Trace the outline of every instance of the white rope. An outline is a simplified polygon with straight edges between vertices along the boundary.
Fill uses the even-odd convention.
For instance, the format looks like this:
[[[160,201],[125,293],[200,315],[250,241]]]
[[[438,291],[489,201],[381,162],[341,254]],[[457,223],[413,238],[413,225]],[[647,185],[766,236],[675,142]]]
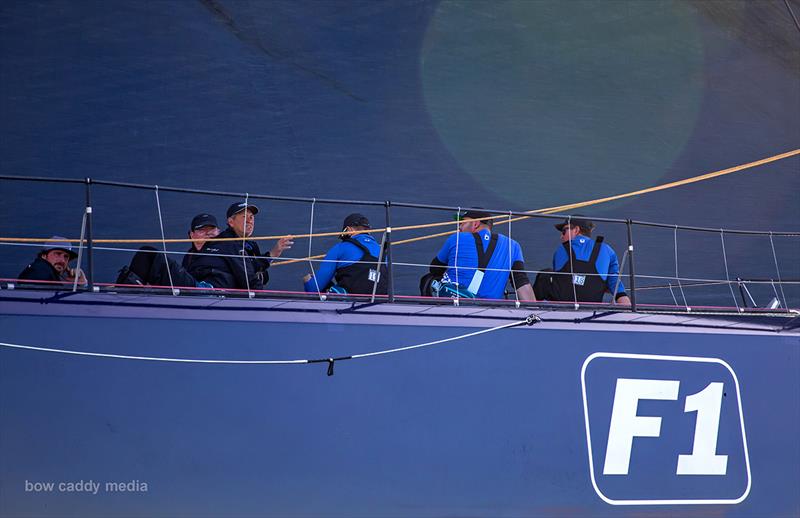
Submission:
[[[675,270],[675,279],[677,280],[684,304],[684,307],[688,310],[689,308],[683,288],[679,274],[678,265],[678,251],[677,232],[678,228],[677,225],[674,228],[674,248]],[[677,300],[676,305],[677,307]]]
[[[720,232],[722,247],[724,263],[726,275],[726,280],[728,281],[728,285],[736,307],[738,311],[742,311],[738,304],[738,301],[735,294],[730,281],[728,266],[727,257],[725,248],[724,235],[724,230],[720,228]]]
[[[162,241],[162,246],[164,254],[163,257],[168,275],[170,285],[173,295],[179,295],[175,289],[170,269],[169,264],[167,253],[164,228],[163,224],[162,213],[160,204],[159,191],[158,185],[155,185],[154,193],[156,198],[160,228]],[[154,260],[158,260],[157,258]]]
[[[313,198],[312,201],[311,206],[310,223],[309,236],[308,253],[309,263],[314,281],[317,291],[317,293],[322,301],[322,296],[321,292],[315,272],[312,259],[311,261],[312,251],[313,228],[314,220],[314,212],[315,208],[316,198]]]
[[[769,235],[773,256],[779,287],[780,285],[783,300],[784,308],[787,309],[790,308],[788,307],[785,294],[781,280],[779,267],[778,266],[777,257],[774,245],[773,237],[773,233],[770,231]],[[774,288],[774,282],[773,284],[773,290]],[[777,291],[776,296],[777,298]]]
[[[353,360],[354,359],[369,357],[394,353],[432,346],[439,344],[467,338],[484,334],[511,327],[518,326],[526,322],[526,320],[522,320],[469,333],[448,338],[433,341],[415,345],[379,351],[361,354],[352,355]]]
[[[246,260],[246,244],[248,215],[249,193],[245,193],[245,206],[243,214],[244,218],[242,232],[242,249],[241,253],[244,272],[244,276],[246,280],[246,286],[248,294],[250,294],[251,290],[250,286]],[[255,274],[256,265],[255,261],[253,261],[253,270]]]
[[[42,352],[50,352],[71,355],[95,357],[120,359],[180,363],[234,364],[297,364],[308,363],[308,360],[221,360],[154,357],[112,354],[69,350],[5,343],[0,342],[0,346],[11,348],[30,350]]]
[[[271,365],[281,365],[319,363],[320,360],[299,359],[289,360],[258,360],[198,359],[126,355],[69,350],[7,343],[0,342],[0,346],[9,348],[82,356],[141,361],[150,361],[174,363],[207,364]],[[400,352],[427,347],[468,338],[528,323],[526,319],[456,336],[414,345],[348,356],[338,359],[357,359]]]
[[[79,279],[81,275],[81,268],[83,252],[83,246],[79,246],[78,253],[77,262],[74,274],[73,287],[72,291],[77,293],[77,287]],[[82,219],[81,229],[80,244],[82,245],[84,241],[86,224],[87,217],[87,213],[88,212],[84,211]]]

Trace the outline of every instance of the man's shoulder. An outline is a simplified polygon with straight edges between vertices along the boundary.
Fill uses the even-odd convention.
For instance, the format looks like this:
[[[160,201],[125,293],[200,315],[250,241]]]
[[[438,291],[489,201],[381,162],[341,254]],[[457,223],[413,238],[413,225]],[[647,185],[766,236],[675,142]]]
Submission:
[[[210,253],[217,253],[223,251],[227,252],[234,249],[241,249],[241,241],[232,239],[233,238],[238,238],[231,228],[229,228],[217,235],[217,239],[229,239],[225,241],[207,241],[204,245],[203,249]]]
[[[19,277],[22,279],[39,280],[60,280],[57,271],[45,260],[37,257],[24,268]]]
[[[604,253],[611,254],[615,254],[615,252],[612,246],[604,241],[601,244],[601,252]]]

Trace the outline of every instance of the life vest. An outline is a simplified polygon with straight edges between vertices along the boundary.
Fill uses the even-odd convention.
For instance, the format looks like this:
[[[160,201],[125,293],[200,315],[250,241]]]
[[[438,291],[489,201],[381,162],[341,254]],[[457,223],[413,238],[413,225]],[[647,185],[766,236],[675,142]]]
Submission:
[[[603,241],[603,236],[597,236],[591,254],[587,261],[578,260],[575,256],[571,246],[571,240],[562,244],[570,258],[557,273],[553,275],[551,288],[552,292],[552,300],[559,301],[602,302],[606,287],[605,282],[598,274],[596,263]]]
[[[387,294],[387,269],[385,264],[381,264],[379,270],[374,269],[378,262],[378,258],[373,255],[366,246],[354,239],[347,237],[342,240],[356,246],[363,251],[363,255],[360,261],[336,270],[335,275],[337,285],[345,289],[347,293],[364,294],[372,294],[375,281],[377,282],[376,294]]]
[[[485,272],[497,246],[498,235],[492,233],[485,251],[482,243],[483,239],[480,233],[473,233],[478,261],[477,267],[469,286],[451,281],[447,275],[437,286],[436,281],[431,285],[433,294],[439,297],[466,298],[474,298],[478,296]]]

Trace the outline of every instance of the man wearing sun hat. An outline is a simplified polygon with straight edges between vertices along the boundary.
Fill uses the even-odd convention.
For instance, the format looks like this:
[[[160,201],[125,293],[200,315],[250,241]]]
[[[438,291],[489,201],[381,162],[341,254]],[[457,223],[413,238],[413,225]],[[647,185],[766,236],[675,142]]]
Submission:
[[[190,272],[198,275],[216,288],[259,290],[264,288],[269,278],[267,271],[270,265],[270,258],[278,257],[293,244],[291,237],[281,238],[270,251],[262,254],[256,241],[248,239],[254,231],[255,217],[259,212],[259,207],[243,201],[232,204],[226,211],[228,228],[216,237],[223,240],[204,243],[203,254],[193,260]]]
[[[79,256],[73,249],[71,243],[61,236],[54,236],[45,242],[34,260],[19,274],[18,279],[27,280],[74,283],[77,270],[80,285],[86,283],[85,277],[79,268],[70,268],[69,263]]]

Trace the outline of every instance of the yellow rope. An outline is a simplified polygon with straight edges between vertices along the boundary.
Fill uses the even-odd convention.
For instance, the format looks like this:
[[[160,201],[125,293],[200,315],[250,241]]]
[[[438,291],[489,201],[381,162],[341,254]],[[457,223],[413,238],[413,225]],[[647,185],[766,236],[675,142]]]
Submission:
[[[787,152],[744,164],[697,176],[652,187],[607,197],[552,207],[526,211],[527,214],[551,214],[617,200],[681,186],[702,181],[748,169],[794,156],[800,155],[800,149],[796,149]],[[94,239],[92,243],[103,244],[112,244],[135,243],[139,244],[152,243],[188,243],[194,241],[188,238],[178,239]],[[251,237],[247,240],[259,241],[280,239],[286,237],[294,239],[313,237],[325,237],[341,235],[341,231],[333,232],[309,234],[291,234]],[[414,230],[457,224],[453,220],[441,222],[404,226],[391,228],[393,231]],[[46,243],[49,238],[24,238],[0,237],[0,242],[35,243]],[[392,242],[397,245],[429,239],[455,233],[451,231]],[[507,214],[502,214],[485,219],[504,219],[503,224],[507,221],[512,222],[528,219],[528,216],[519,216],[509,220]],[[238,241],[242,238],[238,238],[217,238],[206,240],[211,242]],[[321,255],[307,258],[289,260],[276,264],[284,264],[322,257]],[[384,232],[384,227],[361,232],[366,233]],[[67,241],[81,241],[78,239],[70,239]]]

